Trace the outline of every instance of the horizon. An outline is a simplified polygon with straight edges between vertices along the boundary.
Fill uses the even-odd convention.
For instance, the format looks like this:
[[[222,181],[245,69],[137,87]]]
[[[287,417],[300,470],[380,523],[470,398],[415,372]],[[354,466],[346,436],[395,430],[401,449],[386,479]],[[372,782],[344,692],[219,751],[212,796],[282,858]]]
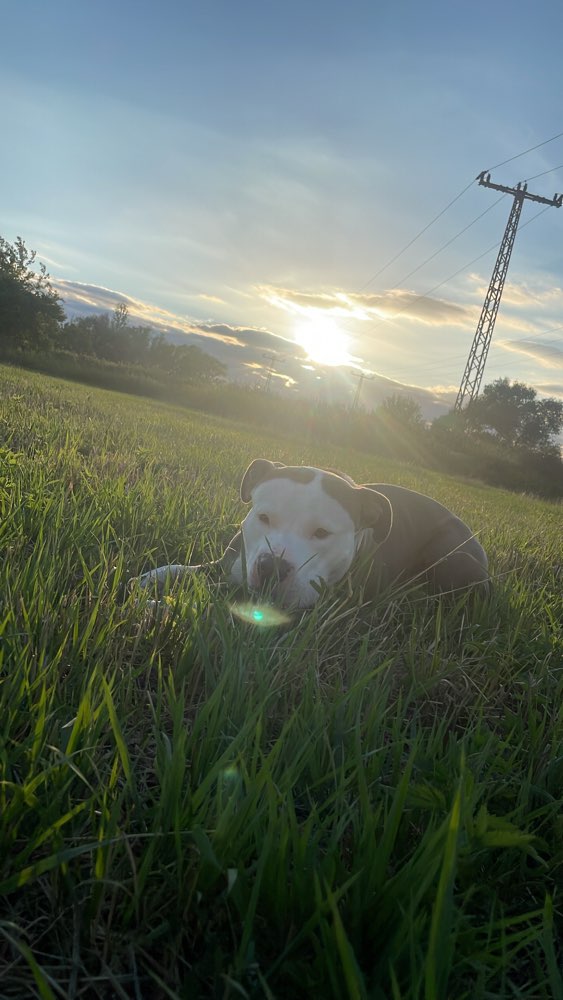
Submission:
[[[563,26],[563,10],[553,2],[545,3],[541,21],[514,18],[514,4],[473,5],[470,14],[440,1],[425,13],[411,0],[400,9],[376,10],[369,3],[286,5],[282,15],[252,2],[236,11],[223,1],[210,10],[182,4],[98,6],[95,17],[63,0],[55,17],[42,7],[7,10],[1,74],[4,92],[12,95],[0,112],[10,155],[3,158],[4,237],[20,236],[46,265],[70,315],[107,310],[125,301],[132,321],[187,338],[225,361],[236,378],[266,369],[265,352],[278,351],[277,380],[287,391],[332,392],[332,384],[352,397],[358,384],[349,371],[370,371],[439,408],[449,409],[456,396],[512,200],[479,187],[473,177],[493,165],[493,181],[511,186],[530,177],[530,190],[548,198],[563,188],[563,134],[557,102],[562,80],[556,26]],[[530,384],[542,395],[563,399],[563,214],[525,204],[483,381],[504,377]],[[513,95],[524,64],[526,89]],[[367,380],[361,398],[371,399]]]

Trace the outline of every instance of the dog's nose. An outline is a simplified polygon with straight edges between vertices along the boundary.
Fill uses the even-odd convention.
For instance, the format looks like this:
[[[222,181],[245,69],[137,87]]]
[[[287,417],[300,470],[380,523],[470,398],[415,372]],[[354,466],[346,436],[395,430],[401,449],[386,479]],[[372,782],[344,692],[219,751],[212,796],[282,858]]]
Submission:
[[[263,585],[273,581],[278,582],[282,582],[288,575],[291,570],[291,564],[286,560],[281,557],[269,553],[265,553],[258,558],[256,566],[257,574],[259,585]]]

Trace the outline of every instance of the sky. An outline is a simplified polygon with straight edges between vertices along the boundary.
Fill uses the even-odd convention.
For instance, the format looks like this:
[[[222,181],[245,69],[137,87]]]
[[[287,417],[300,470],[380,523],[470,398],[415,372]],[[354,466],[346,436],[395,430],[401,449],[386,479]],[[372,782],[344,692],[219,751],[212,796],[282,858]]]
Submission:
[[[28,0],[3,6],[0,45],[0,128],[5,152],[0,161],[1,236],[11,241],[20,235],[45,263],[70,315],[111,309],[125,300],[132,319],[202,347],[226,362],[233,378],[259,380],[271,364],[279,393],[306,391],[322,398],[354,399],[362,371],[362,402],[369,407],[394,390],[413,392],[427,416],[447,411],[455,399],[512,202],[510,197],[477,185],[476,174],[490,168],[492,181],[510,186],[529,178],[529,190],[549,198],[563,190],[563,137],[545,142],[563,131],[563,7],[560,0],[456,3],[409,0],[298,0],[239,0],[78,2]],[[563,399],[563,211],[527,202],[523,211],[485,373],[485,383],[504,376],[531,384],[542,394]],[[414,239],[452,201],[435,223]]]

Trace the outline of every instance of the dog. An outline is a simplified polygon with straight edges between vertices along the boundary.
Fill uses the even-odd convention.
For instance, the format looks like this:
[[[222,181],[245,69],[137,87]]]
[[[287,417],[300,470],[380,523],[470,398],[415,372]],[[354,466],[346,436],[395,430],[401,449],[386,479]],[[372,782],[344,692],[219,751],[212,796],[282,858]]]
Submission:
[[[245,584],[255,593],[267,591],[274,603],[285,609],[313,608],[324,585],[333,586],[348,575],[359,580],[364,600],[370,600],[392,585],[424,583],[434,594],[476,588],[486,594],[489,578],[487,555],[468,526],[437,500],[398,485],[380,484],[356,485],[350,477],[336,471],[304,466],[290,466],[258,458],[249,465],[243,477],[240,490],[241,500],[252,506],[220,560],[199,566],[164,565],[137,578],[141,587],[156,586],[161,590],[190,572],[214,570],[235,586]]]

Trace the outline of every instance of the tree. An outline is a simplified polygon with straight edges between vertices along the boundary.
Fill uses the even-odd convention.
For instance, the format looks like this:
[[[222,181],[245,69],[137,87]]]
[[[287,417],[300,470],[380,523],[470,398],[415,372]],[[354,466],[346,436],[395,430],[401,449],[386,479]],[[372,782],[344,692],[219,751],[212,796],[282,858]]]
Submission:
[[[551,398],[539,400],[535,389],[522,383],[516,382],[510,383],[509,378],[501,378],[485,387],[482,394],[470,403],[464,413],[469,428],[481,433],[491,433],[507,445],[513,447],[522,447],[530,450],[546,452],[556,447],[554,439],[563,427],[563,403]]]
[[[155,368],[171,377],[191,382],[211,381],[225,377],[226,367],[219,361],[207,354],[196,345],[177,345],[169,341],[161,334],[154,334],[149,327],[128,325],[128,312],[126,304],[120,304],[111,315],[107,313],[77,318],[65,324],[62,330],[61,346],[78,354],[116,363],[138,365],[148,368]]]
[[[227,370],[224,364],[202,350],[198,345],[176,345],[175,350],[175,356],[178,374],[188,382],[205,382],[221,380],[225,378]]]
[[[115,307],[113,314],[113,319],[112,324],[115,330],[121,330],[127,327],[129,314],[127,304],[122,302]]]
[[[28,250],[22,238],[18,237],[13,245],[0,236],[0,347],[6,350],[29,347],[33,348],[42,347],[49,343],[57,333],[64,316],[59,297],[53,288],[44,263],[39,263],[39,270],[34,269],[36,252]]]
[[[419,403],[411,396],[403,395],[396,393],[384,399],[377,413],[378,416],[382,418],[385,423],[396,425],[406,428],[417,429],[422,426],[423,420],[421,409]]]

